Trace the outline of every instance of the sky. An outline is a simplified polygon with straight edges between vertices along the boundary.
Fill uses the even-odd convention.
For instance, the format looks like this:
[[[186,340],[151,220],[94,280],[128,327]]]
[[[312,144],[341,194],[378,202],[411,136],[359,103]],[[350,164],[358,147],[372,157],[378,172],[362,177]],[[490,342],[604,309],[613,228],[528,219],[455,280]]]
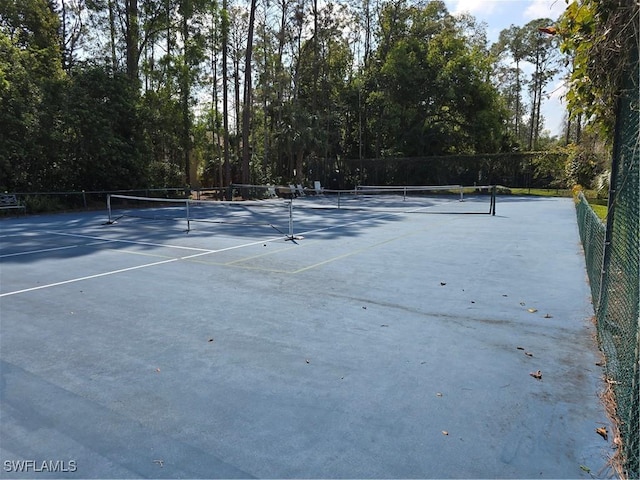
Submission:
[[[490,42],[495,42],[498,38],[500,31],[513,25],[522,26],[532,20],[540,18],[548,18],[555,20],[562,14],[566,7],[565,0],[445,0],[446,7],[452,14],[469,13],[479,21],[487,24],[487,35]],[[552,135],[562,135],[563,125],[566,109],[562,99],[566,91],[563,80],[557,77],[547,86],[546,91],[550,98],[543,103],[542,112],[545,119],[545,129],[550,131]]]

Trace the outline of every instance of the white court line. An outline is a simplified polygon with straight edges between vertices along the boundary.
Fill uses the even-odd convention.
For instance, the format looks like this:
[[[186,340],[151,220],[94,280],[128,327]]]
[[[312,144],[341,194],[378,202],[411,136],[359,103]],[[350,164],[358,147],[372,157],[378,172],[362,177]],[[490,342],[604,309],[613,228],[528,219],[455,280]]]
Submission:
[[[102,273],[68,280],[45,285],[38,286],[16,291],[0,294],[0,298],[4,297],[38,290],[82,281],[125,272],[148,267],[172,262],[180,260],[177,258],[176,258],[166,260],[122,269]]]
[[[154,266],[188,259],[208,254],[213,252],[208,251],[205,252],[177,258],[173,258],[161,261],[125,268],[77,278],[40,286],[28,288],[26,289],[0,294],[0,298],[3,297],[52,287],[62,285],[79,282],[82,281],[116,274]]]
[[[25,251],[23,252],[19,252],[8,254],[4,254],[0,255],[0,258],[4,258],[9,257],[42,253],[61,250],[91,246],[99,244],[105,243],[105,241],[98,241],[87,244],[77,245],[72,245],[45,249]]]
[[[242,248],[258,244],[282,239],[282,237],[269,237],[268,239],[252,242],[245,244],[229,247],[218,250],[208,250],[184,247],[191,250],[200,250],[200,252],[182,257],[169,259],[151,263],[96,274],[72,279],[10,292],[0,294],[0,298],[43,289],[97,278],[145,268],[195,258],[200,256]],[[60,233],[60,235],[66,235],[90,238],[93,237],[86,236]],[[129,243],[138,243],[136,242],[126,242]]]
[[[95,236],[76,234],[49,231],[45,233],[56,235],[67,236],[79,238],[99,240],[106,242],[119,243],[125,243],[138,245],[153,246],[167,248],[180,249],[194,251],[213,253],[217,251],[215,250],[205,249],[192,247],[180,246],[168,244],[162,244],[150,242],[136,241],[129,240],[113,239]]]

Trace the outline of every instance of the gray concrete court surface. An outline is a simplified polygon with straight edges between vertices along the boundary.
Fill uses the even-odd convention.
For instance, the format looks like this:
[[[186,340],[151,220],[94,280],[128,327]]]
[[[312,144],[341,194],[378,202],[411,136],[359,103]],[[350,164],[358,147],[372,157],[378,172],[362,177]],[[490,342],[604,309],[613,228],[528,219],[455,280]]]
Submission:
[[[294,218],[298,240],[288,242],[276,229],[213,224],[185,233],[181,225],[128,219],[106,226],[103,211],[0,219],[0,452],[1,478],[585,478],[606,476],[611,444],[594,431],[599,427],[611,428],[599,396],[603,386],[583,256],[571,199],[498,197],[497,216],[329,210],[300,211]],[[467,199],[465,209],[487,198]]]

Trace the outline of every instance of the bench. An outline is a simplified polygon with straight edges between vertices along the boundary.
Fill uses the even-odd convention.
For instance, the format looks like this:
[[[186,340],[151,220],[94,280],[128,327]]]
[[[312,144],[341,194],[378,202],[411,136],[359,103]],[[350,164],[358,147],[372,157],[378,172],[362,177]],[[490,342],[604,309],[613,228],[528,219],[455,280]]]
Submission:
[[[23,213],[26,213],[26,206],[20,204],[15,194],[0,194],[0,210],[18,210],[18,211],[22,210]]]

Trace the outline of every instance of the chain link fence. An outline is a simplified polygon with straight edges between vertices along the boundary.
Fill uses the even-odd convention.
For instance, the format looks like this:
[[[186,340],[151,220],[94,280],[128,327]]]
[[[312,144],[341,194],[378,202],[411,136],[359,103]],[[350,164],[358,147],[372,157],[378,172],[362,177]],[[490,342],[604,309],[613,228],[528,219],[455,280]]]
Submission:
[[[613,439],[617,449],[616,459],[623,477],[640,479],[640,356],[640,266],[639,262],[640,244],[640,134],[638,67],[637,63],[630,74],[621,96],[617,114],[608,209],[606,226],[596,217],[583,196],[579,195],[577,210],[580,233],[584,249],[596,318],[599,342],[606,359],[606,381],[613,393],[615,406],[613,410],[619,435]]]

